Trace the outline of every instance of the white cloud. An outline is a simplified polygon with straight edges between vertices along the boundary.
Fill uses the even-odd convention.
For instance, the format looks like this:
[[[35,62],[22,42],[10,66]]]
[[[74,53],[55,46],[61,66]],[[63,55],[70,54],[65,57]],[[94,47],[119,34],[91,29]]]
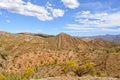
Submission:
[[[88,25],[74,24],[67,24],[65,28],[66,29],[68,29],[65,31],[70,32],[120,32],[120,28],[115,29],[107,28],[97,27],[93,27]]]
[[[42,21],[51,20],[52,20],[56,17],[59,17],[64,16],[60,14],[60,10],[59,8],[59,13],[57,14],[56,12],[56,16],[50,16],[54,13],[53,12],[49,12],[46,8],[47,7],[40,6],[33,4],[30,2],[25,2],[22,0],[4,0],[0,1],[0,8],[2,9],[6,9],[11,12],[23,15],[28,16],[32,16],[37,18]]]
[[[93,27],[89,27],[89,25],[85,25],[83,26],[79,24],[67,24],[67,28],[66,26],[65,28],[70,30],[77,31],[85,32],[97,30],[97,28]]]
[[[80,3],[79,4],[78,0],[61,0],[65,6],[71,9],[74,9],[79,7]]]
[[[120,32],[120,28],[116,29],[114,29],[104,28],[101,30],[109,32]]]
[[[46,8],[52,12],[52,16],[55,17],[62,17],[64,14],[64,10],[59,9],[55,9],[51,6],[53,5],[51,4],[48,2],[47,1]]]
[[[110,13],[104,13],[106,12],[102,13],[95,13],[93,14],[89,11],[81,11],[83,12],[79,12],[76,17],[76,20],[74,21],[76,21],[83,25],[83,26],[86,25],[100,27],[113,27],[120,26],[120,12]]]
[[[76,17],[76,20],[74,20],[78,23],[76,24],[67,24],[67,27],[65,27],[66,29],[75,31],[76,33],[76,31],[81,32],[85,31],[85,32],[89,31],[88,32],[94,31],[93,32],[101,31],[110,32],[119,32],[120,30],[120,12],[118,11],[119,12],[109,13],[104,13],[106,12],[100,13],[92,13],[89,11],[81,11],[83,12],[79,12]]]
[[[64,11],[59,9],[53,9],[53,13],[52,11],[54,17],[62,17],[64,15]]]

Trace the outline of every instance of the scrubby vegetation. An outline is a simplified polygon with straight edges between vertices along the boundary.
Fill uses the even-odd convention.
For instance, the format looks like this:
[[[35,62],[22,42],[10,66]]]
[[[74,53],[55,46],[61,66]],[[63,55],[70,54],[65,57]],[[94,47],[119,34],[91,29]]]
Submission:
[[[71,60],[66,62],[62,65],[62,69],[63,69],[65,73],[73,72],[76,74],[74,75],[81,76],[82,76],[86,74],[89,75],[87,74],[91,75],[102,76],[102,74],[99,70],[99,72],[97,71],[95,66],[97,65],[93,62],[86,61],[82,63],[84,64],[81,64],[79,66],[77,60]]]
[[[8,52],[0,48],[0,56],[4,59],[6,60],[8,56]]]
[[[64,33],[60,34],[56,36],[43,37],[39,35],[40,36],[34,35],[36,36],[29,34],[17,34],[4,33],[0,34],[0,69],[1,71],[0,80],[28,80],[32,78],[37,79],[48,77],[63,76],[69,75],[76,76],[92,75],[93,76],[107,76],[116,77],[118,78],[120,76],[119,71],[120,50],[120,46],[115,44],[111,42],[108,42],[103,40],[93,39],[87,42],[82,40],[78,38],[73,37]]]
[[[0,80],[6,80],[6,77],[4,75],[0,75]]]
[[[68,61],[62,64],[62,68],[65,73],[72,72],[70,71],[75,71],[78,67],[77,60],[72,60]]]

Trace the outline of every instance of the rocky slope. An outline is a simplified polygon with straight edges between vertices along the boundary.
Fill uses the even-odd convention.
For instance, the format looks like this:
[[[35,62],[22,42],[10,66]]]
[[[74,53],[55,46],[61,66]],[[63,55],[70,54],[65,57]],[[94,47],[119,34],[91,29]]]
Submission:
[[[61,33],[59,34],[55,37],[55,41],[56,47],[64,49],[69,49],[76,48],[85,49],[89,49],[89,45],[84,41],[80,39],[76,38],[73,37],[65,33]]]
[[[35,35],[28,33],[17,34],[13,34],[5,32],[0,32],[0,69],[2,73],[5,69],[5,72],[10,73],[18,73],[22,72],[27,69],[31,68],[35,68],[35,69],[33,77],[38,78],[40,78],[52,76],[59,76],[67,74],[63,71],[62,67],[62,63],[63,64],[72,60],[76,60],[78,61],[77,64],[79,66],[90,63],[90,62],[95,63],[95,70],[100,71],[105,75],[103,76],[108,76],[115,77],[119,78],[120,76],[120,65],[119,67],[120,61],[120,46],[113,45],[113,43],[104,40],[98,39],[82,39],[73,37],[65,33],[61,33],[55,36],[49,36],[45,37],[40,35]]]

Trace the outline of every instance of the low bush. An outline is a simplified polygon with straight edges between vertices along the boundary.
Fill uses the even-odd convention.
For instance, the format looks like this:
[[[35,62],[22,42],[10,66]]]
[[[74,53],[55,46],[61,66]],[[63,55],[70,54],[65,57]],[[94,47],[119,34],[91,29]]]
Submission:
[[[96,74],[95,66],[95,63],[91,62],[84,64],[78,67],[76,71],[76,73],[79,77],[80,76],[87,74],[94,75]]]
[[[6,80],[7,79],[6,76],[2,75],[0,75],[0,80]]]
[[[65,62],[62,66],[62,68],[65,73],[67,73],[71,71],[74,71],[78,66],[77,64],[77,60],[71,60],[67,62]]]
[[[26,69],[23,73],[23,78],[28,78],[33,75],[34,71],[34,69],[33,68],[30,68]]]

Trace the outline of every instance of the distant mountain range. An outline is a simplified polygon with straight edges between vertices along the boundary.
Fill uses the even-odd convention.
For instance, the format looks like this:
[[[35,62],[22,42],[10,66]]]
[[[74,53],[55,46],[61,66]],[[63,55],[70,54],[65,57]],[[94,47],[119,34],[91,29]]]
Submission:
[[[108,34],[104,35],[90,36],[85,37],[83,36],[84,37],[77,36],[73,36],[71,37],[82,38],[85,40],[87,37],[87,41],[89,38],[89,40],[94,39],[101,39],[112,42],[117,42],[118,43],[119,42],[120,44],[120,34],[114,35],[113,35]],[[46,34],[40,33],[30,33],[26,32],[22,32],[20,33],[16,33],[18,34],[29,35],[43,37],[44,38],[55,37],[55,35]],[[0,31],[0,33],[8,33],[6,32]]]
[[[107,35],[93,36],[89,38],[94,38],[101,39],[113,42],[120,42],[120,34],[116,35],[111,35],[107,34]]]
[[[83,38],[88,38],[101,39],[112,42],[120,42],[120,34],[116,35],[113,35],[108,34],[104,35],[100,35],[94,36],[82,37]],[[17,33],[20,34],[24,34],[31,35],[38,36],[46,38],[50,37],[54,37],[56,35],[52,35],[40,33],[33,34],[33,33],[22,32],[24,33]],[[79,38],[81,38],[80,36]]]

